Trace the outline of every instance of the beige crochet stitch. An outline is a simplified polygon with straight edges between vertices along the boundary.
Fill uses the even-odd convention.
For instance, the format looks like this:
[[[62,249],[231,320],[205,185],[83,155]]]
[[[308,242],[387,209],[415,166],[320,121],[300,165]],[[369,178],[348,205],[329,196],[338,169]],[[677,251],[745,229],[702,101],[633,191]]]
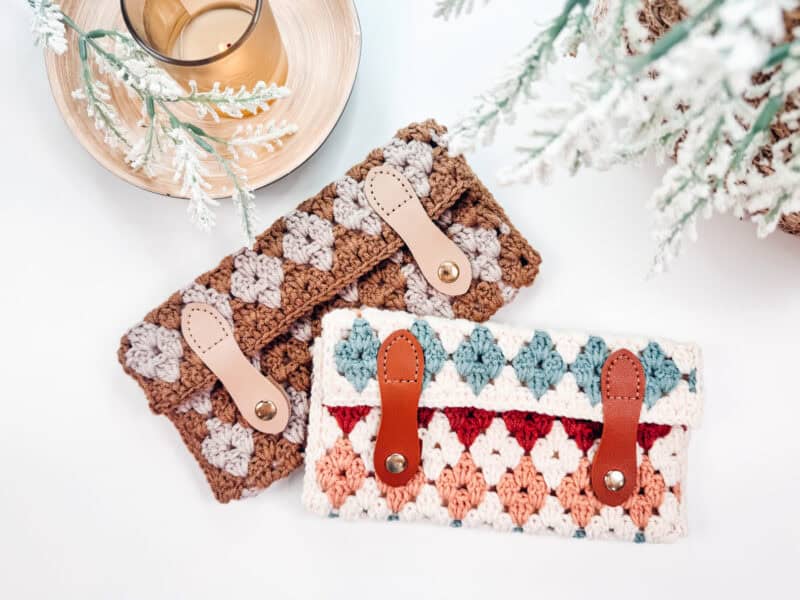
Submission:
[[[368,306],[483,321],[515,296],[518,289],[534,282],[541,257],[514,228],[499,205],[461,157],[449,157],[441,139],[446,130],[431,119],[400,130],[386,146],[373,150],[366,159],[266,230],[251,249],[242,249],[173,295],[127,332],[118,351],[122,367],[141,385],[154,412],[168,416],[203,469],[217,499],[223,502],[254,495],[302,464],[311,377],[310,343],[319,333],[320,318],[334,308]],[[179,329],[182,305],[192,302],[211,303],[234,327],[237,342],[258,367],[284,387],[292,402],[292,418],[282,435],[269,435],[251,429],[221,384],[184,342]],[[467,293],[454,299],[438,293],[427,284],[401,239],[369,207],[361,185],[370,168],[385,163],[401,170],[413,186],[430,217],[462,248],[472,262],[473,281]]]

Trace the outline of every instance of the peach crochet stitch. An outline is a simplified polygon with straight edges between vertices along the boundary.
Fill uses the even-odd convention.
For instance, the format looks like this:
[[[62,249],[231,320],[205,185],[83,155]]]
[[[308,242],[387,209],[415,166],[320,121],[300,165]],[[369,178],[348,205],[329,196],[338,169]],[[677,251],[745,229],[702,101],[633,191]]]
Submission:
[[[517,526],[522,527],[532,515],[539,512],[543,508],[548,492],[547,486],[541,474],[536,471],[530,456],[524,456],[514,470],[503,475],[497,486],[497,493],[500,500]]]
[[[498,530],[639,542],[666,542],[686,534],[686,503],[683,495],[690,428],[699,423],[702,409],[702,359],[698,347],[665,339],[516,328],[490,322],[483,324],[367,308],[333,311],[324,317],[322,335],[314,344],[314,385],[312,391],[303,503],[319,515],[398,521],[428,521],[460,527],[488,526]],[[417,338],[425,356],[425,375],[417,417],[421,454],[420,468],[407,485],[394,489],[380,480],[374,469],[375,442],[381,419],[381,396],[373,361],[380,343],[396,330],[407,330]],[[636,353],[647,375],[646,393],[636,437],[637,485],[622,506],[605,506],[592,490],[591,466],[603,432],[603,403],[597,392],[606,357],[621,347]]]
[[[442,500],[443,504],[452,518],[459,523],[466,515],[468,511],[480,505],[488,488],[483,475],[477,468],[469,453],[465,452],[454,466],[443,469],[441,474],[436,481],[436,488]]]
[[[367,470],[362,460],[353,450],[349,440],[338,439],[332,450],[321,460],[316,464],[317,476],[321,488],[327,495],[335,509],[341,507],[345,500],[359,489],[367,475]]]

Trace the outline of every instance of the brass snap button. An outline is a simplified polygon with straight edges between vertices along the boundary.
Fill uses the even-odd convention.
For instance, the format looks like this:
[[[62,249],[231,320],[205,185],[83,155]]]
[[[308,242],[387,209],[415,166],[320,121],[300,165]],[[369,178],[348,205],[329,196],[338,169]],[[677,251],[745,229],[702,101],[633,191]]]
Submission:
[[[621,490],[625,484],[625,476],[620,470],[609,470],[604,477],[604,481],[606,488],[610,491],[615,492]]]
[[[276,416],[277,412],[277,406],[271,401],[267,400],[258,402],[255,407],[255,413],[258,418],[264,421],[270,421]]]
[[[451,261],[446,261],[439,264],[437,275],[440,280],[445,283],[454,283],[458,278],[460,273],[457,264]]]
[[[395,474],[401,473],[406,470],[407,466],[407,460],[405,456],[399,453],[393,453],[387,457],[385,464],[386,468],[390,473]]]

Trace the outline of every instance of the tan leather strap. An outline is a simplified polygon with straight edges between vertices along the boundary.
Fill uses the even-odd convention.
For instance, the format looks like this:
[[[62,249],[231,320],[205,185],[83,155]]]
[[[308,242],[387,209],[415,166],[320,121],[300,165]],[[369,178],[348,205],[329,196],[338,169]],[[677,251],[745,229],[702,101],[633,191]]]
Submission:
[[[365,180],[364,189],[369,203],[384,221],[403,239],[425,278],[434,289],[449,296],[457,296],[466,293],[472,281],[471,264],[463,251],[432,222],[407,178],[395,168],[384,165],[370,169]]]
[[[603,413],[603,431],[599,447],[594,457],[591,472],[592,489],[596,497],[607,506],[620,506],[636,491],[638,475],[636,441],[641,409],[646,387],[646,377],[640,361],[632,352],[622,349],[611,354],[604,364],[601,374],[601,389]]]
[[[399,330],[392,333],[381,345],[377,359],[378,380],[381,398],[381,421],[376,440],[374,459],[375,475],[385,484],[394,487],[405,485],[419,470],[421,449],[418,433],[417,410],[422,387],[424,368],[424,357],[421,345],[409,330]]]
[[[224,385],[239,410],[250,426],[259,431],[270,434],[278,434],[286,428],[290,414],[290,405],[284,391],[274,382],[263,375],[243,354],[235,339],[232,327],[212,305],[192,302],[183,308],[181,318],[183,336],[189,346]]]

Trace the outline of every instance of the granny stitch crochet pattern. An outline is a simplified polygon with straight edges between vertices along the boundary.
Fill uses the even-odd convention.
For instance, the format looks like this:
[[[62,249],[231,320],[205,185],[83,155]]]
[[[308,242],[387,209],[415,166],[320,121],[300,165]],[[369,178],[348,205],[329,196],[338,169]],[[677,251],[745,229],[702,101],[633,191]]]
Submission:
[[[701,357],[698,347],[667,340],[522,329],[369,309],[361,311],[337,310],[323,318],[323,334],[314,346],[314,373],[303,498],[305,506],[321,515],[355,519],[426,521],[455,526],[488,526],[498,530],[644,542],[666,542],[686,534],[685,478],[689,428],[699,425],[702,410]],[[380,343],[397,329],[410,329],[423,347],[426,374],[417,417],[423,455],[419,472],[405,486],[392,489],[375,477],[373,459],[381,405],[375,362]],[[603,415],[599,395],[600,370],[608,354],[625,347],[639,356],[648,378],[647,399],[643,405],[637,437],[638,487],[621,507],[607,507],[598,500],[591,489],[590,466],[602,435]]]
[[[519,288],[532,284],[541,260],[460,156],[450,157],[441,140],[445,129],[431,120],[401,129],[388,144],[371,152],[362,162],[264,232],[253,247],[230,256],[147,315],[123,337],[118,357],[124,368],[142,387],[154,412],[168,416],[203,469],[216,497],[223,502],[253,495],[298,467],[302,462],[311,378],[310,342],[320,333],[320,318],[333,308],[367,306],[483,321],[514,297]],[[292,417],[283,435],[269,435],[253,430],[239,413],[223,386],[183,341],[180,331],[181,308],[192,301],[212,304],[233,326],[237,342],[253,363],[285,389],[292,403]],[[400,170],[410,182],[430,217],[470,258],[474,279],[467,293],[453,299],[430,288],[401,239],[371,209],[364,194],[362,182],[371,168],[386,163]]]

